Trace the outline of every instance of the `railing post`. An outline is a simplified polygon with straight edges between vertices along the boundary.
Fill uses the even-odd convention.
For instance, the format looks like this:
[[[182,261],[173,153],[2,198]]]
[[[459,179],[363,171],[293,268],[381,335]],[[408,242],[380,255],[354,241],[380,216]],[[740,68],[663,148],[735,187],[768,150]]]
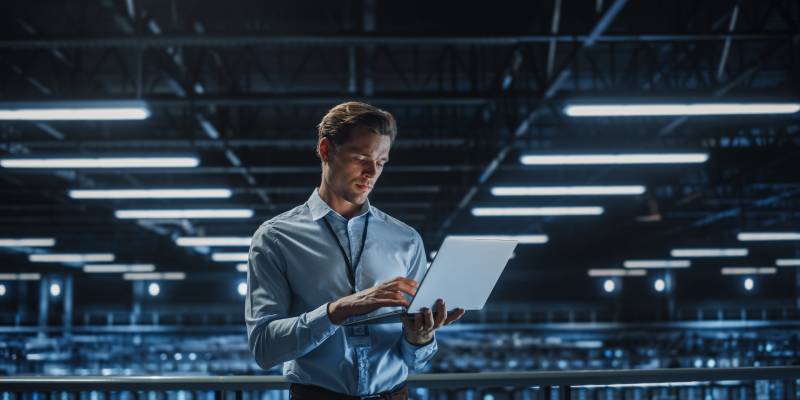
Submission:
[[[788,400],[797,400],[797,393],[796,380],[794,379],[790,379],[785,382],[784,390],[785,394],[785,399]]]
[[[559,399],[562,400],[570,400],[571,398],[571,387],[568,385],[563,385],[559,387]]]
[[[552,387],[550,386],[540,386],[538,393],[537,391],[538,396],[538,400],[551,400],[551,395]]]

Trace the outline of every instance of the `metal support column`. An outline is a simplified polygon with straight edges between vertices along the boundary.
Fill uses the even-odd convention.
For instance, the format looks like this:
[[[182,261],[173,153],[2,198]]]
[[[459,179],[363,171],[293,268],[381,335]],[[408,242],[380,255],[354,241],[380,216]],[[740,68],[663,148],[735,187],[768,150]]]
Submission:
[[[671,321],[675,320],[676,314],[675,309],[676,311],[674,288],[675,290],[675,282],[673,272],[668,269],[664,274],[666,297],[666,305],[667,319]]]
[[[72,274],[68,274],[64,280],[63,301],[64,306],[63,321],[64,335],[68,335],[71,334],[72,323],[73,317],[73,278]]]
[[[49,282],[50,280],[48,275],[44,275],[39,282],[39,301],[38,324],[38,336],[44,336],[47,326],[49,302],[48,293]]]
[[[140,323],[141,319],[141,315],[142,303],[145,292],[145,281],[138,280],[136,281],[132,281],[132,298],[131,319],[129,322],[131,325]]]

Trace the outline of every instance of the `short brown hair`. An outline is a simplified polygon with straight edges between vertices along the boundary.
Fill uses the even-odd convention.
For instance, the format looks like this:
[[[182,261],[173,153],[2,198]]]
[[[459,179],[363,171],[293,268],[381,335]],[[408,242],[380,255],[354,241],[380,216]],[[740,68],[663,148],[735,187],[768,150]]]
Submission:
[[[360,102],[346,102],[336,106],[329,110],[318,125],[318,139],[325,137],[332,141],[335,145],[340,145],[348,141],[354,127],[360,127],[366,128],[372,131],[376,134],[390,136],[391,142],[393,142],[397,134],[396,122],[392,114],[388,112],[368,104]],[[317,143],[316,153],[319,158],[319,148]]]

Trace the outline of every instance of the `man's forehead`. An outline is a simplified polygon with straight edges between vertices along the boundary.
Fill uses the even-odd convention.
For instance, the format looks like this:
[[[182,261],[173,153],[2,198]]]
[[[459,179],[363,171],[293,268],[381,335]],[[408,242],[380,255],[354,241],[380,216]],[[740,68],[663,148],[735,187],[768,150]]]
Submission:
[[[391,147],[391,138],[387,135],[382,135],[369,131],[364,132],[353,132],[348,141],[342,144],[341,148],[346,151],[359,152],[366,154],[376,152],[389,154],[388,153]]]

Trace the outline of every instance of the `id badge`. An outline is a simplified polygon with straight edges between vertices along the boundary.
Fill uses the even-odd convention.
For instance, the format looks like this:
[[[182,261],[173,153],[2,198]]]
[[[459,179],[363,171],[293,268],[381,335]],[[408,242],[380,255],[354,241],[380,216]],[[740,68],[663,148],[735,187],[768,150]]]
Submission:
[[[364,324],[362,325],[355,325],[348,327],[348,333],[347,337],[350,344],[355,347],[364,347],[371,346],[371,339],[368,325]]]

